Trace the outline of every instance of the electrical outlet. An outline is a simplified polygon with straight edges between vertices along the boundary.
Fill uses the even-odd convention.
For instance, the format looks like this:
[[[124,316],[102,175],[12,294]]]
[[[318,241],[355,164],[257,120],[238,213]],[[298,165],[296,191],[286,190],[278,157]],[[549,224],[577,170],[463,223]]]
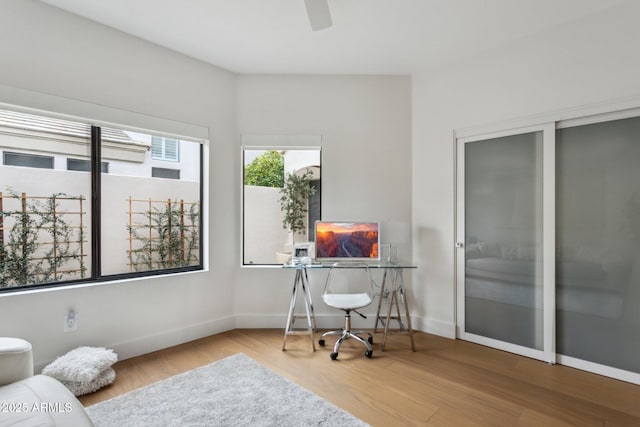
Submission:
[[[78,327],[78,315],[75,311],[71,310],[69,310],[69,312],[65,314],[64,319],[64,332],[73,332],[77,331]]]

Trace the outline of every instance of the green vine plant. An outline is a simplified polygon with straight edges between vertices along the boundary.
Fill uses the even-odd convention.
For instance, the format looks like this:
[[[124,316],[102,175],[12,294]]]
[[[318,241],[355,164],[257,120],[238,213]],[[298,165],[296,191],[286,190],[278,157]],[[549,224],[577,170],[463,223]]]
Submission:
[[[307,170],[304,174],[300,175],[292,174],[287,174],[284,181],[284,184],[280,191],[280,197],[279,201],[283,215],[283,221],[282,219],[283,228],[292,233],[292,244],[295,244],[295,234],[301,234],[306,228],[306,222],[308,210],[308,198],[317,192],[315,188],[311,186],[311,181],[313,177],[313,171]]]
[[[182,203],[176,201],[162,202],[162,207],[153,207],[143,212],[144,223],[129,224],[127,228],[131,238],[138,243],[137,248],[130,251],[130,260],[134,271],[147,271],[159,269],[177,268],[195,265],[199,265],[199,244],[200,240],[199,223],[200,215],[198,203]],[[190,205],[185,209],[183,205]]]
[[[56,282],[85,277],[86,269],[81,249],[84,238],[84,232],[80,227],[74,234],[74,227],[65,217],[65,212],[61,207],[59,199],[72,200],[82,200],[84,196],[73,196],[63,193],[55,193],[48,197],[40,198],[26,197],[7,187],[8,198],[6,193],[2,195],[3,201],[13,200],[13,205],[19,205],[19,209],[1,209],[1,224],[11,226],[8,230],[2,230],[0,237],[0,288],[4,288]]]

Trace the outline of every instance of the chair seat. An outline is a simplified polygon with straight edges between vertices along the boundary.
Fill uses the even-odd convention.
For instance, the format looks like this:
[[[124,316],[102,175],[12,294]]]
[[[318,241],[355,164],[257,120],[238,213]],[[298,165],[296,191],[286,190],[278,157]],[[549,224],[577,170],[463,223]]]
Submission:
[[[371,297],[366,293],[360,293],[358,294],[324,294],[323,299],[326,304],[332,307],[344,310],[360,308],[369,305],[372,301]]]

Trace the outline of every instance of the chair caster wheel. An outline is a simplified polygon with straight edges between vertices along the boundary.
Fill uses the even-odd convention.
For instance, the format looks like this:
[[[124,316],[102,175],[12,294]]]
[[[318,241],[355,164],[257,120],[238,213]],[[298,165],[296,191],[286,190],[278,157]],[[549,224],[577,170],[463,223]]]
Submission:
[[[369,344],[373,345],[373,337],[371,336],[369,336],[367,340],[369,343]]]
[[[367,358],[372,358],[372,355],[373,351],[371,350],[366,350],[368,351],[364,351],[366,352],[364,353]]]
[[[338,353],[337,352],[333,352],[330,355],[330,357],[332,360],[336,360],[338,356]]]
[[[318,342],[319,346],[324,347],[325,345],[325,341],[324,339],[320,339]]]

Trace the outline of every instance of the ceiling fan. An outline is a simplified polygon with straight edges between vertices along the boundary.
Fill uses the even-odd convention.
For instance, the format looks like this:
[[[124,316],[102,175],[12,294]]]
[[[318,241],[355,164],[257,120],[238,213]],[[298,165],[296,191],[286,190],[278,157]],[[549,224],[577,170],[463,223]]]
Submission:
[[[332,20],[328,4],[328,0],[304,0],[312,31],[318,31],[332,26]]]

